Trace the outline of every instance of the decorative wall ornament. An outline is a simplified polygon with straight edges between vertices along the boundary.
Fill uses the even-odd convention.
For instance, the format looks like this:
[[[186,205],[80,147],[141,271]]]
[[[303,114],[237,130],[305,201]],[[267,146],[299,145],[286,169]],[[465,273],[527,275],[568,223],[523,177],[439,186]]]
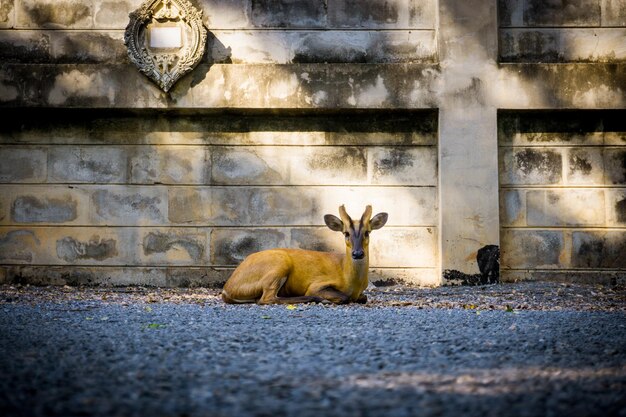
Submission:
[[[159,85],[162,90],[166,92],[185,74],[191,71],[202,59],[205,49],[207,37],[207,32],[202,23],[202,11],[197,9],[187,0],[146,0],[139,8],[129,14],[130,20],[125,32],[124,42],[127,47],[130,59],[139,69],[143,73]]]

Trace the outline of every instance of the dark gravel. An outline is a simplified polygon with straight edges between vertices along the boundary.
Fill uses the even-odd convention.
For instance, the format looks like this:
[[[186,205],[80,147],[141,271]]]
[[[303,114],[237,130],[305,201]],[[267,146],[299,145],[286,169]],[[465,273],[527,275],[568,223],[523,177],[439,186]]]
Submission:
[[[408,294],[419,294],[419,290],[395,288],[370,292],[371,306],[225,306],[208,290],[162,291],[129,289],[52,289],[4,287],[0,293],[0,415],[5,416],[398,416],[626,416],[626,315],[621,304],[611,307],[622,293],[607,301],[605,311],[570,308],[512,308],[506,298],[514,289],[523,299],[532,289],[522,286],[495,286],[488,289],[426,290],[435,305],[448,301],[450,308],[424,308],[407,303]],[[477,306],[476,291],[490,291],[489,301]],[[597,294],[613,291],[596,287],[584,288]]]

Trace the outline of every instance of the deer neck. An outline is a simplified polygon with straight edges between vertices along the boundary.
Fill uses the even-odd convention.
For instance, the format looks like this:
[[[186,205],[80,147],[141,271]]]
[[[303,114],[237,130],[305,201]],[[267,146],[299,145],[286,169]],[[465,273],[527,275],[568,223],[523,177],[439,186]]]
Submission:
[[[369,254],[366,248],[364,258],[359,260],[354,260],[351,255],[351,253],[348,249],[346,252],[343,263],[343,274],[345,282],[351,283],[367,281],[369,266]]]

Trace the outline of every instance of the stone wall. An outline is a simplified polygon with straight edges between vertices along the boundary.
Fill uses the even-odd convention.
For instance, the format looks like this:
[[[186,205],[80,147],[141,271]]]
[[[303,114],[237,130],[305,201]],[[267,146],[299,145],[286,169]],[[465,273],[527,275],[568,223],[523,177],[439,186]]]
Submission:
[[[499,0],[499,32],[500,42],[499,54],[502,62],[613,62],[626,59],[626,45],[623,41],[626,37],[626,6],[622,0],[566,0],[557,2],[541,0]]]
[[[526,120],[557,118],[567,127],[568,118],[623,120],[626,104],[625,0],[585,0],[550,2],[523,0],[315,0],[191,0],[204,14],[208,49],[200,64],[165,94],[129,61],[123,41],[129,13],[142,3],[138,0],[0,0],[0,209],[0,281],[174,285],[219,284],[247,252],[267,247],[286,246],[338,249],[336,236],[322,226],[322,215],[345,203],[355,213],[367,202],[390,214],[390,223],[373,238],[373,280],[402,280],[421,285],[440,285],[444,274],[478,274],[476,255],[481,248],[502,243],[505,278],[593,279],[571,271],[602,271],[601,279],[624,279],[625,266],[604,260],[621,253],[624,228],[617,205],[623,184],[606,182],[617,175],[624,137],[616,134],[612,142],[530,144],[522,139]],[[517,254],[518,237],[537,232],[561,235],[558,263],[531,258],[541,247]],[[555,202],[558,196],[568,206],[584,199],[605,202],[574,215]],[[593,122],[588,137],[606,136],[606,125]],[[534,129],[552,133],[553,124],[540,122]],[[592,248],[591,254],[576,258],[582,246]],[[542,178],[543,162],[553,167]],[[581,173],[568,171],[580,161]]]
[[[545,277],[593,282],[614,282],[626,268],[626,123],[622,112],[584,111],[565,111],[561,112],[505,112],[500,114],[499,124],[501,204],[502,274],[510,279]]]
[[[284,246],[344,252],[343,238],[324,227],[323,216],[328,213],[337,214],[338,205],[344,202],[356,218],[368,203],[390,215],[388,226],[372,235],[372,280],[399,280],[428,286],[437,282],[437,179],[436,112],[351,112],[338,115],[247,113],[230,114],[149,112],[24,109],[5,112],[8,117],[2,128],[0,183],[0,263],[4,264],[10,280],[33,282],[120,284],[143,282],[153,285],[220,284],[245,256],[259,250]]]

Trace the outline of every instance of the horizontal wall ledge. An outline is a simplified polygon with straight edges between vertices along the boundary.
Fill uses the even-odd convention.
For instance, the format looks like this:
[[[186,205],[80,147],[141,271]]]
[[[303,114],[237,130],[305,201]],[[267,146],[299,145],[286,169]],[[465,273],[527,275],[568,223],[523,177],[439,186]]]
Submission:
[[[194,108],[247,109],[251,108],[294,109],[346,109],[367,108],[390,109],[434,109],[455,103],[454,98],[463,94],[464,89],[447,85],[438,64],[248,64],[236,65],[230,64],[200,65],[184,77],[166,94],[131,65],[99,65],[5,64],[0,67],[0,107],[145,108]],[[626,64],[500,64],[493,66],[493,73],[478,85],[488,94],[492,106],[504,109],[619,109],[626,108]]]
[[[610,64],[596,63],[538,64],[499,63],[498,82],[502,84],[500,90],[494,95],[495,105],[501,109],[513,109],[517,110],[532,109],[626,109],[626,63],[618,63]]]
[[[626,270],[595,270],[591,271],[569,270],[515,270],[501,269],[500,276],[502,282],[537,281],[550,281],[568,283],[576,283],[600,285],[622,286],[626,284]]]
[[[0,67],[0,107],[29,106],[91,108],[298,108],[306,109],[371,108],[385,109],[400,108],[412,109],[436,108],[435,90],[440,71],[436,64],[331,64],[249,65],[200,65],[178,81],[167,94],[131,65],[56,65],[6,64]]]
[[[437,61],[436,35],[434,30],[276,30],[217,30],[209,29],[206,47],[207,51],[201,62],[208,65],[218,63],[255,64],[329,63],[433,63]],[[0,61],[7,63],[92,64],[109,64],[130,63],[124,40],[124,31],[50,30],[24,30],[14,31],[0,30]]]
[[[49,285],[94,286],[127,286],[136,285],[152,287],[198,287],[221,288],[235,268],[203,267],[168,267],[164,268],[146,267],[99,267],[59,266],[7,266],[0,268],[0,284],[15,284],[45,286]],[[383,285],[406,284],[414,286],[431,287],[440,285],[440,278],[435,269],[423,268],[370,268],[369,281],[375,285]]]

